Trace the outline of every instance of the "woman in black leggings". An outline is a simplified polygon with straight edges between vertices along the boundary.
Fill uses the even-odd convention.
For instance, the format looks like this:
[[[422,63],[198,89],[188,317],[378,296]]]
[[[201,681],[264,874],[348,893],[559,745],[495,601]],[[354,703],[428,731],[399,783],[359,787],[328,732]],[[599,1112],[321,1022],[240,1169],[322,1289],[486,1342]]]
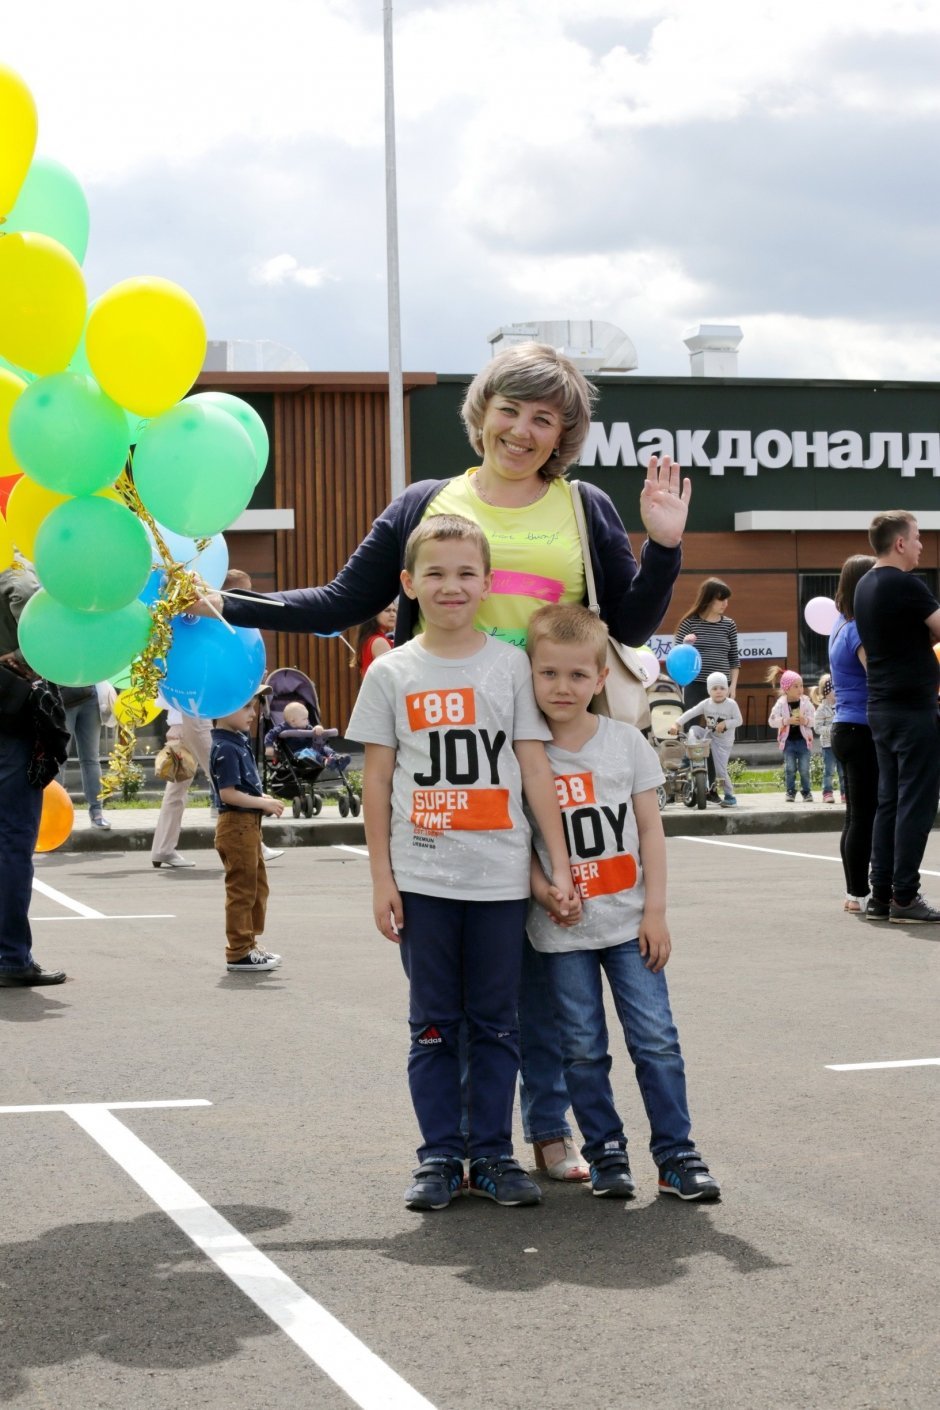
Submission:
[[[867,678],[864,652],[854,618],[854,596],[859,579],[874,565],[875,558],[857,554],[844,562],[834,602],[840,615],[829,637],[829,660],[836,701],[832,738],[833,751],[843,770],[846,798],[846,811],[840,846],[846,884],[845,911],[864,913],[869,891],[869,869],[873,823],[877,806],[878,780],[877,756],[867,720]]]

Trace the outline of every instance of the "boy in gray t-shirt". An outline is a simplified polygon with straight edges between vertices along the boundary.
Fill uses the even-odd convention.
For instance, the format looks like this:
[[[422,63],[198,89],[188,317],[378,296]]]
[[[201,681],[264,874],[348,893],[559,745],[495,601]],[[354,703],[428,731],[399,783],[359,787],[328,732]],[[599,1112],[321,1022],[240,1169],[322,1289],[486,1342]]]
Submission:
[[[372,874],[374,917],[380,933],[398,944],[409,985],[411,1044],[408,1066],[411,1094],[422,1137],[418,1168],[404,1198],[409,1209],[444,1209],[462,1186],[464,1155],[470,1155],[469,1191],[505,1205],[537,1204],[542,1192],[512,1157],[511,1124],[518,1059],[517,1003],[529,892],[531,833],[522,805],[522,792],[545,837],[553,903],[566,917],[579,911],[544,741],[551,737],[532,696],[531,670],[524,652],[474,629],[474,616],[490,585],[489,548],[481,529],[463,517],[438,515],[423,520],[407,542],[402,585],[419,604],[424,629],[417,638],[375,660],[364,678],[346,735],[365,744],[363,811]],[[462,1135],[460,1029],[465,1023],[469,1050],[469,1135]]]
[[[559,1022],[565,1076],[574,1112],[584,1137],[582,1153],[589,1164],[593,1195],[629,1198],[635,1193],[623,1124],[613,1102],[601,975],[606,973],[650,1123],[650,1150],[659,1169],[659,1190],[686,1200],[718,1199],[721,1190],[692,1141],[683,1062],[663,970],[672,949],[666,918],[666,850],[656,791],[664,779],[656,754],[635,727],[589,711],[606,678],[607,627],[583,606],[544,607],[531,618],[528,642],[536,699],[552,729],[549,749],[573,872],[583,903],[582,919],[561,916],[543,870],[545,852],[536,828],[528,935],[540,953]]]

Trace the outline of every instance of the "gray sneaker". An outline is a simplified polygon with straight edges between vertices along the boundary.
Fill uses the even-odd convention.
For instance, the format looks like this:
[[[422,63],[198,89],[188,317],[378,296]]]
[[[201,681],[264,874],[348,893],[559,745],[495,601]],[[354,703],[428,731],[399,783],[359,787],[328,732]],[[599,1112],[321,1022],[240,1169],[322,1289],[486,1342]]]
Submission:
[[[940,910],[932,908],[919,893],[910,904],[903,906],[894,901],[891,902],[889,919],[891,923],[903,924],[910,923],[940,923]]]

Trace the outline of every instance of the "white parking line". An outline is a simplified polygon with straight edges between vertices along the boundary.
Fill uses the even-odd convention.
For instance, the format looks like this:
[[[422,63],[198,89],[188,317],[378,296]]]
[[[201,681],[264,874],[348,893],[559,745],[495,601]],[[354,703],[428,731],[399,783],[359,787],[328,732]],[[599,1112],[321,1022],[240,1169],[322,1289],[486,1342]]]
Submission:
[[[93,909],[38,880],[34,876],[33,883],[33,889],[48,898],[86,918],[93,919],[104,919],[103,913]]]
[[[165,1102],[64,1104],[44,1106],[0,1107],[0,1114],[55,1111],[64,1113],[77,1123],[135,1182],[256,1306],[283,1330],[308,1357],[363,1410],[434,1410],[433,1406],[243,1236],[113,1114],[116,1109],[209,1105],[205,1100]]]
[[[720,839],[688,836],[669,839],[708,845],[717,846],[775,855],[830,862],[841,863],[841,857],[822,856],[818,854],[746,844],[728,842]]]
[[[927,1059],[919,1059],[846,1064],[836,1064],[826,1065],[828,1070],[839,1071],[854,1071],[905,1068],[935,1065],[940,1067],[940,1058],[931,1058]]]
[[[702,844],[770,854],[825,862],[840,863],[842,858],[818,854],[725,841],[721,839],[682,835],[669,839]],[[940,872],[921,868],[920,875],[935,877],[940,876]]]
[[[368,849],[363,847],[357,847],[345,844],[332,844],[332,849],[350,853],[357,856],[368,857]]]
[[[91,920],[99,920],[108,921],[132,919],[153,919],[176,918],[175,913],[152,913],[117,915],[101,915],[95,913],[91,915],[46,916],[36,916],[31,914],[29,918],[32,925],[41,922],[81,922]]]

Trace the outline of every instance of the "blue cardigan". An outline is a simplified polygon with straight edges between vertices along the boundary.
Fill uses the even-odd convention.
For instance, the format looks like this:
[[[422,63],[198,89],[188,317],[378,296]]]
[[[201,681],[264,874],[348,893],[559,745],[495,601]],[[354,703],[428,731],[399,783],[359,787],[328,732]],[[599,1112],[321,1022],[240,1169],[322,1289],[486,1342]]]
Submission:
[[[409,640],[416,630],[419,606],[401,591],[400,580],[406,541],[432,501],[449,480],[421,480],[407,487],[374,522],[371,530],[333,581],[322,587],[297,589],[244,599],[225,598],[224,616],[234,624],[278,631],[329,634],[344,630],[374,617],[398,596],[396,644]],[[623,524],[609,495],[588,483],[579,482],[591,546],[600,614],[615,637],[629,645],[641,645],[658,628],[668,608],[674,583],[681,567],[681,551],[646,541],[638,567]],[[285,606],[272,606],[272,598]]]

